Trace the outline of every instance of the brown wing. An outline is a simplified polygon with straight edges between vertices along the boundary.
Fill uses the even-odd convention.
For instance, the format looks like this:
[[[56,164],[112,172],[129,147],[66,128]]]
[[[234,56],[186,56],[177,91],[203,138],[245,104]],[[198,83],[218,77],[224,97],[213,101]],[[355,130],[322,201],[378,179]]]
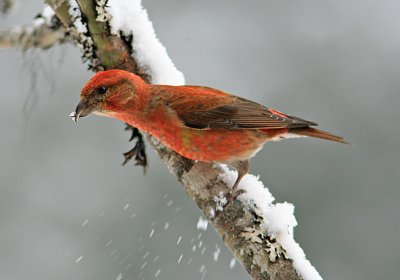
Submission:
[[[199,129],[268,129],[291,128],[296,128],[312,126],[317,124],[295,117],[287,116],[277,111],[265,107],[255,102],[231,95],[214,89],[194,86],[181,87],[180,95],[174,94],[174,100],[172,109],[174,109],[178,116],[187,127]],[[190,98],[185,98],[184,89],[188,91],[196,91],[190,93]],[[179,102],[176,101],[178,97]]]

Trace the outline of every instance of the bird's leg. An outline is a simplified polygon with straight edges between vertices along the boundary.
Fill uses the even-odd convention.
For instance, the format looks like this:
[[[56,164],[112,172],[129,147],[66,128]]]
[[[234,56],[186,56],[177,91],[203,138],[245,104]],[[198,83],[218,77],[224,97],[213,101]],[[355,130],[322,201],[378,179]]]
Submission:
[[[143,166],[144,172],[146,173],[148,166],[147,162],[147,158],[145,148],[145,144],[142,135],[138,129],[128,124],[127,125],[125,129],[126,130],[131,130],[132,134],[129,140],[130,141],[131,141],[137,138],[137,140],[135,146],[129,151],[123,154],[125,158],[125,159],[122,165],[124,165],[130,160],[131,160],[133,157],[135,161],[135,165]]]
[[[228,165],[237,170],[238,176],[231,190],[228,195],[228,200],[231,201],[235,199],[239,195],[246,191],[242,190],[238,191],[237,189],[240,182],[243,177],[248,173],[249,169],[249,160],[241,160]]]

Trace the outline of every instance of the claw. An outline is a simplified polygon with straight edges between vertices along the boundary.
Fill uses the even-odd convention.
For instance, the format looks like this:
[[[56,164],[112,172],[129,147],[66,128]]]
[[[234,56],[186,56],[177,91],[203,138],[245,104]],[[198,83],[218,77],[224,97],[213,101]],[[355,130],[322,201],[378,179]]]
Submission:
[[[226,197],[228,202],[227,204],[231,203],[232,202],[240,195],[244,193],[246,193],[246,191],[242,189],[237,190],[233,191],[232,190],[227,193]]]
[[[137,138],[141,138],[141,135],[139,131],[136,127],[132,127],[131,125],[127,124],[127,127],[126,125],[125,130],[131,130],[132,132],[131,136],[129,140],[130,143],[133,139]]]
[[[145,144],[143,138],[138,129],[129,125],[124,129],[127,130],[132,130],[132,134],[129,141],[131,141],[137,138],[137,141],[134,147],[129,151],[123,154],[124,155],[124,159],[123,166],[129,161],[130,161],[133,157],[135,161],[135,165],[143,166],[145,175],[146,173],[148,168],[146,152],[145,151]]]

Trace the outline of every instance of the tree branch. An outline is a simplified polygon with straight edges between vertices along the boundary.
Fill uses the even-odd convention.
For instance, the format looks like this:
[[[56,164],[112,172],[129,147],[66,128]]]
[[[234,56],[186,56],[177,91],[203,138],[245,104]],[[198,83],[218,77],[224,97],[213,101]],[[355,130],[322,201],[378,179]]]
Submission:
[[[12,9],[15,4],[15,0],[0,0],[0,13],[5,14],[9,13],[11,9]]]
[[[277,241],[268,236],[263,234],[260,225],[261,218],[258,214],[247,207],[239,200],[235,200],[224,207],[222,212],[218,212],[218,198],[229,190],[228,186],[220,179],[221,169],[208,163],[198,162],[194,162],[183,157],[159,144],[158,141],[153,139],[152,144],[169,169],[183,186],[188,195],[193,199],[221,236],[226,244],[244,266],[253,279],[283,279],[287,280],[302,279],[297,273],[292,261],[284,257],[284,254],[272,261],[270,258],[270,251],[275,249],[273,244]],[[247,232],[250,238],[245,237]]]
[[[20,48],[23,50],[27,50],[31,48],[38,48],[47,49],[58,43],[64,43],[68,38],[68,34],[66,34],[64,28],[52,11],[48,8],[45,8],[29,25],[15,27],[6,31],[0,32],[0,48]]]
[[[193,199],[221,236],[226,244],[240,261],[253,279],[321,279],[318,274],[304,257],[302,250],[292,238],[292,229],[296,221],[291,221],[290,228],[275,230],[265,225],[272,222],[266,213],[266,209],[272,210],[284,205],[272,204],[272,198],[259,201],[253,196],[242,196],[230,203],[226,203],[225,195],[230,189],[228,171],[212,164],[190,161],[160,144],[158,140],[149,136],[152,145],[171,172],[183,186],[188,195]],[[133,72],[141,76],[147,81],[153,81],[152,70],[139,62],[137,50],[133,51],[132,40],[140,40],[131,34],[111,32],[110,19],[112,15],[108,15],[106,11],[107,0],[85,0],[69,1],[74,7],[68,6],[67,1],[51,0],[46,0],[47,4],[51,6],[59,20],[64,25],[65,30],[82,50],[84,60],[89,60],[91,68],[95,71],[105,69],[118,68]],[[254,188],[261,189],[266,192],[255,178]],[[245,177],[252,179],[250,174]]]

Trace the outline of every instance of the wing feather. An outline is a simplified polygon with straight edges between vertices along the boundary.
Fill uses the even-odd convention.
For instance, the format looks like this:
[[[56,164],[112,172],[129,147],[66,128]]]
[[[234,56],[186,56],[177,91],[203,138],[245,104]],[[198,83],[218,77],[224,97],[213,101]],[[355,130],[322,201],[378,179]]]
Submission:
[[[187,127],[198,129],[225,129],[229,130],[240,129],[269,129],[292,128],[299,128],[313,126],[318,124],[298,118],[286,115],[275,110],[269,109],[255,102],[220,91],[211,88],[196,86],[181,86],[179,91],[170,90],[164,93],[168,95],[169,106],[175,111],[177,115]]]

